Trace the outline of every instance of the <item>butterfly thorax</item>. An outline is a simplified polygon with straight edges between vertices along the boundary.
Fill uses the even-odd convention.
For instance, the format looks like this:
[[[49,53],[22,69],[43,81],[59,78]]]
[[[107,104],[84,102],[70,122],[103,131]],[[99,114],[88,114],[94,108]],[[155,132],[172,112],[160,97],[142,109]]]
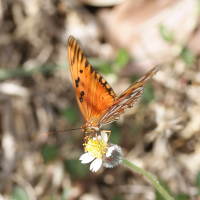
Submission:
[[[81,127],[81,132],[88,133],[92,131],[97,132],[95,131],[99,131],[101,127],[101,125],[99,125],[95,122],[98,120],[93,119],[89,121],[88,121],[82,126]]]

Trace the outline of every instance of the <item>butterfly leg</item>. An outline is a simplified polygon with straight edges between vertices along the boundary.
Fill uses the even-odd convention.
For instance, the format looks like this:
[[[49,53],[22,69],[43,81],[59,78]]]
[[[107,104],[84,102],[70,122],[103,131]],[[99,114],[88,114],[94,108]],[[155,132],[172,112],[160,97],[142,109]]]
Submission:
[[[108,142],[111,134],[111,131],[107,130],[101,130],[101,131],[109,134],[108,138]]]
[[[95,135],[96,139],[99,143],[100,144],[97,133],[95,130]]]
[[[92,133],[88,135],[85,133],[84,142],[87,143],[87,139],[95,132],[92,132]],[[96,135],[96,132],[95,133]]]
[[[95,135],[96,139],[98,142],[100,146],[102,152],[102,156],[104,154],[103,149],[100,142],[98,138],[97,132],[95,130]]]
[[[86,135],[84,138],[84,142],[87,143],[87,139],[94,133],[93,131],[90,135]],[[96,139],[99,143],[100,144],[97,133],[95,130],[95,135]]]

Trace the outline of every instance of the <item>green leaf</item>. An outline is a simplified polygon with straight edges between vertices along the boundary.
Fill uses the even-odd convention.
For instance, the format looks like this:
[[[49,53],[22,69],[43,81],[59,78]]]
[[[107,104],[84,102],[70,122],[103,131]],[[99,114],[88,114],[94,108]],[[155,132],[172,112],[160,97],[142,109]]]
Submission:
[[[41,151],[42,155],[42,156],[45,162],[49,162],[53,160],[57,157],[58,153],[57,148],[55,146],[47,145],[42,148],[42,153]]]
[[[166,183],[165,183],[161,180],[159,178],[159,182],[162,187],[172,196],[172,194],[169,188]],[[155,200],[165,200],[165,198],[156,190],[155,192],[156,196]]]
[[[196,181],[196,185],[199,190],[199,194],[200,192],[200,169],[197,175]]]
[[[119,196],[117,196],[112,199],[113,200],[123,200],[125,199]]]
[[[122,136],[121,131],[119,127],[116,123],[117,122],[112,123],[110,130],[111,132],[111,133],[109,141],[110,141],[115,144],[119,144],[121,142],[122,138]]]
[[[15,186],[12,192],[12,199],[17,200],[29,200],[29,198],[25,190],[20,186]]]
[[[69,172],[69,173],[72,177],[79,178],[83,179],[87,177],[89,169],[90,164],[82,164],[80,160],[67,160],[64,162],[65,170]]]
[[[167,27],[163,25],[160,25],[159,27],[159,31],[164,40],[171,42],[174,40],[174,35],[172,31]]]
[[[149,83],[145,86],[144,93],[142,95],[142,101],[144,104],[148,104],[150,102],[155,98],[154,93],[154,91],[150,84]]]
[[[102,72],[104,74],[112,74],[113,72],[111,64],[108,62],[103,63],[100,67],[99,69],[98,67],[98,71]]]
[[[120,66],[118,67],[122,68],[127,65],[130,59],[129,52],[128,54],[127,50],[123,49],[120,49],[118,52],[116,60],[116,63]]]
[[[184,47],[181,53],[181,56],[186,64],[189,65],[193,65],[196,61],[196,57],[192,51],[185,47],[185,49]]]
[[[191,197],[187,194],[177,194],[179,195],[175,196],[175,200],[189,200],[190,198]]]
[[[133,75],[130,79],[131,81],[131,85],[132,84],[139,79],[139,76],[134,75],[134,77]]]
[[[78,121],[78,113],[76,109],[72,107],[70,107],[62,111],[62,116],[66,118],[72,125],[75,125]]]
[[[47,199],[48,200],[54,200],[54,199],[51,194]]]

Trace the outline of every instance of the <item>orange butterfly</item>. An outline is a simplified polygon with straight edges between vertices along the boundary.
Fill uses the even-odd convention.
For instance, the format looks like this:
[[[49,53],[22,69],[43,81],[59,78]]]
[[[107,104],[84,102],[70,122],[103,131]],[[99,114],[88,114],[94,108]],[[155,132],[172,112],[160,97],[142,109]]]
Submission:
[[[159,65],[155,67],[144,75],[129,87],[118,97],[116,95],[111,87],[103,77],[97,72],[93,68],[87,60],[83,54],[76,40],[71,36],[70,36],[68,40],[68,56],[72,78],[78,104],[81,111],[86,122],[82,127],[81,125],[81,131],[85,133],[93,132],[97,133],[103,125],[108,124],[114,121],[119,119],[120,115],[133,106],[134,102],[141,96],[144,91],[145,86],[152,76],[156,74],[159,69]],[[104,131],[107,132],[111,131]]]

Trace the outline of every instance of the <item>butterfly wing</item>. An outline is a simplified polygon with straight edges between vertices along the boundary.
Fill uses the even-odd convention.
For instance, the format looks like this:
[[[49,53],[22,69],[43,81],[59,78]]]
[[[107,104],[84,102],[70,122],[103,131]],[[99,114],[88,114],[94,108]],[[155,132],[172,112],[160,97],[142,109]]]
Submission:
[[[110,85],[107,82],[99,73],[97,73],[89,63],[83,54],[76,40],[70,35],[68,42],[68,56],[72,78],[73,83],[76,95],[76,98],[80,109],[86,121],[86,122],[93,118],[93,121],[98,121],[100,117],[106,110],[114,101],[117,97]]]
[[[158,65],[151,70],[149,71],[139,79],[135,82],[128,88],[114,101],[100,118],[98,124],[104,125],[112,122],[119,119],[120,115],[126,111],[124,110],[126,110],[132,107],[135,101],[137,101],[144,91],[144,88],[145,86],[152,76],[156,74],[160,67]]]

